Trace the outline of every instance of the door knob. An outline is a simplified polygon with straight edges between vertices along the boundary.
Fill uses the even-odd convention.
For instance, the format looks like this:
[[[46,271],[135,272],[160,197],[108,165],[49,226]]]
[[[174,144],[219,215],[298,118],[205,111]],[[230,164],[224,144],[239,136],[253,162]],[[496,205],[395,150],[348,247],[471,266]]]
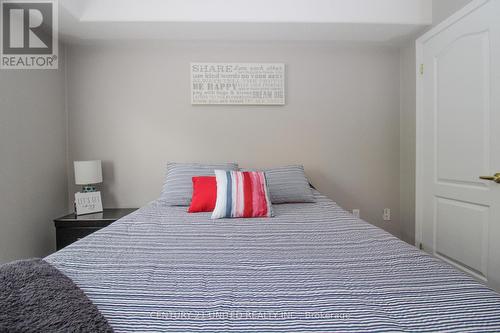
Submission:
[[[500,173],[497,173],[492,176],[481,176],[479,177],[480,179],[493,181],[497,183],[500,183]]]

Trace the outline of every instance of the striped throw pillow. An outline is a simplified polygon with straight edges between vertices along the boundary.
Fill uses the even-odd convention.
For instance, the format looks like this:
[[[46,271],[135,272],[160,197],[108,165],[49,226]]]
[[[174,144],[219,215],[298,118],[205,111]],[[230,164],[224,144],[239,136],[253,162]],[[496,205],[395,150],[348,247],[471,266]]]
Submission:
[[[273,215],[266,179],[264,172],[247,172],[235,171],[215,170],[217,189],[217,196],[215,208],[212,214],[212,219],[244,217],[244,218],[257,217],[272,217]]]

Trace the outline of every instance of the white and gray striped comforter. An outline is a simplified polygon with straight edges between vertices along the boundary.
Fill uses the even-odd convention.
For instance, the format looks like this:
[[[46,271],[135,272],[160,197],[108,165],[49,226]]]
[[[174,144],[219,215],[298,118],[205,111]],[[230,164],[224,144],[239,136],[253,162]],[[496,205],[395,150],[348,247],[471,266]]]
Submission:
[[[278,332],[443,331],[500,331],[500,296],[450,266],[427,255],[381,230],[353,217],[316,191],[317,203],[274,205],[275,219],[233,219],[211,220],[208,213],[186,214],[186,207],[169,207],[157,201],[50,256],[45,259],[71,278],[97,306],[116,331],[211,332],[234,331]]]

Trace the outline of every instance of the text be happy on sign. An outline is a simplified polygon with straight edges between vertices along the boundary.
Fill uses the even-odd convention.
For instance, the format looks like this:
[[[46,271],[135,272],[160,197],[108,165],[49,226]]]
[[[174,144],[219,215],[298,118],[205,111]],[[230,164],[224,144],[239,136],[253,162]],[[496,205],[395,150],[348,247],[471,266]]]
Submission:
[[[285,105],[285,65],[282,63],[191,63],[191,104],[265,105]]]

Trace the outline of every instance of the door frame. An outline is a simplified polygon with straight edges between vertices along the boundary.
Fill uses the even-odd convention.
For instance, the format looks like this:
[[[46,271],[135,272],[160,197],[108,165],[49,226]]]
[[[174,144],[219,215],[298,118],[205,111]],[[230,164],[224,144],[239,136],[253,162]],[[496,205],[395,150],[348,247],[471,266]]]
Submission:
[[[423,165],[424,161],[423,156],[423,116],[424,112],[423,107],[423,75],[425,71],[423,63],[424,56],[423,51],[425,43],[444,30],[472,12],[476,10],[492,0],[473,0],[461,9],[425,33],[415,41],[416,55],[416,146],[416,159],[415,182],[415,246],[421,248],[422,241],[423,211]]]

